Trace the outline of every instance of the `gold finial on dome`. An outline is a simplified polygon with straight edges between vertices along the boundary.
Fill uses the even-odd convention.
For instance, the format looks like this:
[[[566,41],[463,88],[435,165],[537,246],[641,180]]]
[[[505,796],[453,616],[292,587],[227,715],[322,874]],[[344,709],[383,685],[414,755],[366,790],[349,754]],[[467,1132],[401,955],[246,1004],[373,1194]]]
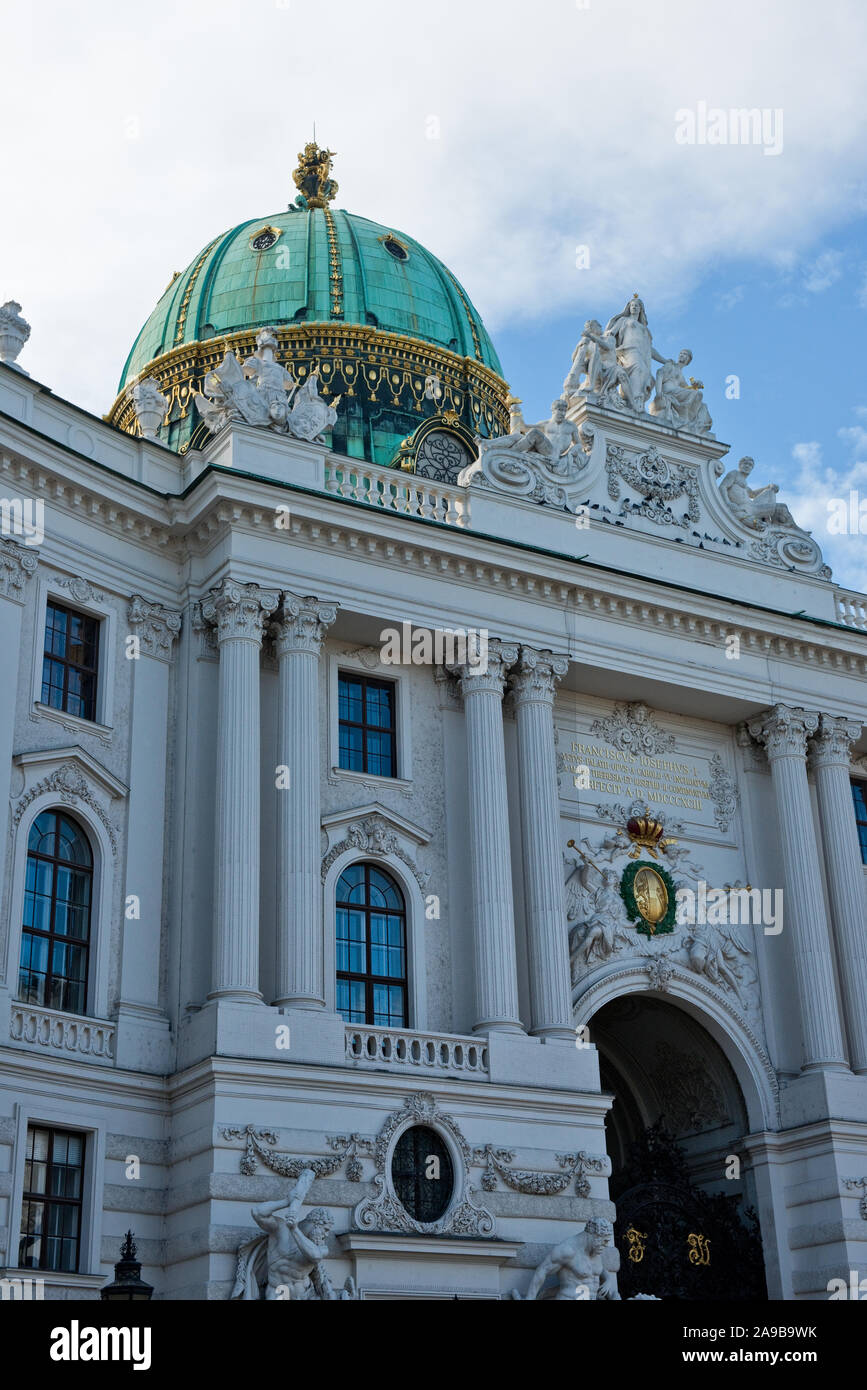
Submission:
[[[320,148],[314,140],[306,144],[303,152],[299,153],[299,164],[292,176],[307,208],[326,208],[338,193],[338,184],[330,176],[332,162],[335,152]]]

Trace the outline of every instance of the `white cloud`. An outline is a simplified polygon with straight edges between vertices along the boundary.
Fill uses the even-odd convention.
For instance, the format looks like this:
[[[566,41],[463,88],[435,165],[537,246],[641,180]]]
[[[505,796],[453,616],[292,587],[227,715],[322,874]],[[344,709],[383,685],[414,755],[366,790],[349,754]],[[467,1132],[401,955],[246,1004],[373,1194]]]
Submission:
[[[155,0],[145,9],[98,0],[73,7],[43,0],[38,6],[7,6],[2,26],[6,122],[0,167],[6,215],[0,233],[0,298],[17,297],[35,329],[23,361],[34,376],[93,410],[107,410],[130,343],[175,269],[182,269],[215,234],[241,221],[282,208],[295,195],[290,173],[315,118],[320,139],[337,150],[338,204],[414,234],[455,269],[491,326],[567,311],[604,318],[638,287],[656,309],[684,300],[710,265],[757,259],[779,266],[800,257],[845,216],[867,183],[867,114],[862,91],[867,9],[856,0],[838,0],[818,17],[812,0],[731,0],[713,7],[680,0],[649,6],[645,0],[595,0],[587,10],[565,0],[529,7],[524,0],[445,0],[396,8],[393,0],[332,0],[327,8],[297,0]],[[783,109],[784,151],[770,160],[757,146],[681,146],[674,139],[676,110],[707,105]],[[576,270],[574,247],[590,246],[591,269]],[[440,138],[428,139],[430,115],[440,120]]]
[[[806,291],[810,293],[822,293],[838,280],[842,273],[842,253],[835,250],[826,250],[803,268],[803,284]]]
[[[796,443],[791,452],[799,470],[780,496],[789,506],[799,525],[811,531],[822,549],[827,563],[831,565],[836,583],[867,593],[867,537],[861,533],[838,535],[829,530],[829,520],[833,514],[835,502],[844,502],[848,511],[851,492],[856,495],[856,514],[862,500],[867,500],[867,429],[859,425],[838,429],[838,436],[848,448],[848,457],[833,466],[825,461],[821,445],[814,441]],[[863,415],[863,408],[857,408],[855,414]]]

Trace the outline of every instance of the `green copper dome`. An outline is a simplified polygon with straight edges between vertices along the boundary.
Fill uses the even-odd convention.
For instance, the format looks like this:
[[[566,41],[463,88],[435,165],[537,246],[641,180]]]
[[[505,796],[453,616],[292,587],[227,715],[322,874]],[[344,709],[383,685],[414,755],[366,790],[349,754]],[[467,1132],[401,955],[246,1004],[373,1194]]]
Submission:
[[[500,363],[484,325],[462,287],[442,262],[409,236],[343,210],[293,208],[282,213],[245,222],[212,241],[167,288],[137,338],[120,378],[119,390],[123,390],[150,362],[179,346],[248,329],[328,320],[370,326],[423,341],[478,361],[500,374]]]
[[[279,359],[300,385],[315,372],[321,396],[334,402],[338,413],[329,441],[336,452],[403,469],[444,468],[444,456],[469,458],[475,436],[490,437],[509,430],[508,391],[494,347],[477,312],[450,270],[413,238],[360,216],[330,208],[338,186],[330,176],[332,153],[313,142],[300,155],[294,178],[301,194],[285,212],[248,221],[217,237],[169,284],[138,336],[122,372],[117,398],[106,419],[130,433],[139,431],[129,391],[138,379],[153,377],[169,401],[160,439],[180,452],[205,444],[209,432],[193,401],[227,350],[243,361],[256,350],[256,332],[267,327],[276,331]],[[452,443],[438,436],[452,432]]]

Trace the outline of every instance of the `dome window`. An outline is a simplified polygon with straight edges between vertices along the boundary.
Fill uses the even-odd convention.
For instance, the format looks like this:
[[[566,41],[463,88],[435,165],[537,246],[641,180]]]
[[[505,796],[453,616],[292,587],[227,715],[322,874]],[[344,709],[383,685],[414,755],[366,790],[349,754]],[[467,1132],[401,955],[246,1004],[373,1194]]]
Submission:
[[[259,252],[265,251],[271,248],[276,242],[281,234],[279,229],[271,227],[265,227],[251,237],[250,244],[252,250]]]
[[[380,239],[386,251],[395,259],[401,262],[406,262],[409,258],[409,251],[406,245],[395,236],[390,234]]]

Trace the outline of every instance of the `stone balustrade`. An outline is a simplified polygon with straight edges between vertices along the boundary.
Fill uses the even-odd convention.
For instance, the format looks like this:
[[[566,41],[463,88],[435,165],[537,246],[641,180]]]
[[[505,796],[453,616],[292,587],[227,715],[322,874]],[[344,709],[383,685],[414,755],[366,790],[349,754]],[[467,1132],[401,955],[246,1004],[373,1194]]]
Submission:
[[[383,511],[424,518],[459,527],[470,525],[468,489],[433,482],[421,476],[369,464],[361,460],[347,459],[332,455],[326,459],[325,493],[362,503]]]
[[[10,1020],[10,1038],[13,1043],[65,1053],[73,1053],[109,1062],[113,1062],[116,1028],[113,1023],[100,1019],[74,1016],[49,1009],[13,1003]]]
[[[443,1075],[457,1075],[484,1080],[488,1080],[488,1048],[480,1038],[421,1033],[408,1030],[372,1027],[365,1025],[346,1025],[346,1058],[349,1063],[402,1072],[418,1071]]]

